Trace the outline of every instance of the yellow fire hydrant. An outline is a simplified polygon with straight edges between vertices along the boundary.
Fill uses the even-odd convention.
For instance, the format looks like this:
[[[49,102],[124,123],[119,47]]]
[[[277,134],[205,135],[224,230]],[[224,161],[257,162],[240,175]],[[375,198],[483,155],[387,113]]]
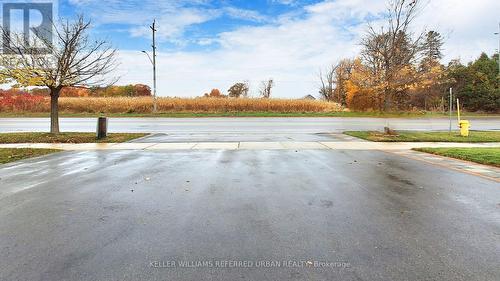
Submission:
[[[459,121],[460,135],[464,137],[468,137],[469,136],[470,122],[467,120],[461,120]]]

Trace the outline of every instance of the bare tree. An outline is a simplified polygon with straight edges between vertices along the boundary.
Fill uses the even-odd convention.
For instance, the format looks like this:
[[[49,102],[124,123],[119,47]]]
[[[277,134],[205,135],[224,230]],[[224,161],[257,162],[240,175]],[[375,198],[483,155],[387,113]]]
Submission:
[[[339,62],[330,66],[325,72],[321,71],[319,72],[320,85],[319,92],[322,98],[328,101],[333,101],[343,105],[345,104],[346,96],[346,83],[350,78],[352,72],[353,64],[353,60],[349,59],[344,59]]]
[[[24,85],[46,86],[49,90],[51,102],[51,133],[55,134],[59,133],[59,113],[58,100],[61,90],[66,87],[95,86],[107,83],[112,83],[107,76],[116,66],[115,56],[116,52],[106,41],[99,40],[95,41],[90,38],[88,33],[91,28],[91,22],[81,16],[73,22],[65,21],[58,25],[52,25],[55,32],[55,42],[39,39],[35,42],[27,42],[22,35],[13,35],[3,29],[3,40],[8,40],[7,48],[0,57],[0,72],[3,82],[14,82]],[[42,45],[43,49],[32,48],[35,44]]]
[[[272,89],[274,85],[274,83],[273,79],[269,79],[269,80],[261,82],[261,86],[259,90],[260,94],[263,98],[270,98]]]
[[[377,77],[378,83],[383,87],[383,95],[379,96],[385,101],[380,103],[387,109],[390,105],[392,96],[395,95],[402,86],[398,83],[397,78],[402,69],[410,65],[418,63],[422,50],[422,43],[425,33],[413,34],[410,27],[418,12],[421,0],[391,0],[389,3],[387,24],[378,30],[369,25],[369,32],[362,40],[361,44],[363,48],[361,54],[362,58],[370,68],[373,76]]]
[[[333,101],[335,98],[336,76],[336,73],[338,65],[339,64],[333,64],[327,68],[324,72],[321,69],[319,74],[320,84],[319,93],[323,99],[329,101]]]

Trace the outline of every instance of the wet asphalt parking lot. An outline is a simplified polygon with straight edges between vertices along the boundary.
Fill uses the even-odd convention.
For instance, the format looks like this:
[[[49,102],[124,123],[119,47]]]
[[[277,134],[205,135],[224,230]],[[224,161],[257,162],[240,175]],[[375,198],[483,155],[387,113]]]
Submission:
[[[0,166],[0,280],[221,280],[498,280],[500,275],[500,189],[498,182],[378,151],[306,150],[273,151],[269,150],[235,151],[215,150],[181,151],[100,151],[66,152]]]

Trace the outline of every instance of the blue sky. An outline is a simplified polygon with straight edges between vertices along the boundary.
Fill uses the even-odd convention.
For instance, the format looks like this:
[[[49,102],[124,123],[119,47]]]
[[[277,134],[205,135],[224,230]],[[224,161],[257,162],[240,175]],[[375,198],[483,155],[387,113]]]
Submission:
[[[125,50],[134,50],[142,48],[148,43],[142,40],[150,34],[147,27],[155,18],[158,22],[159,37],[158,48],[168,51],[183,50],[201,51],[218,47],[216,42],[209,42],[219,34],[235,30],[243,26],[255,26],[271,24],[284,15],[289,15],[298,18],[305,14],[301,7],[321,2],[320,0],[264,0],[240,1],[177,0],[158,3],[162,1],[138,1],[134,0],[124,1],[65,0],[60,2],[59,12],[62,17],[71,17],[77,14],[84,14],[92,18],[96,25],[94,33],[103,35],[110,39],[118,48]]]
[[[148,59],[139,51],[150,48],[151,33],[148,27],[154,18],[158,23],[159,49],[158,59],[159,93],[163,96],[199,96],[215,87],[225,91],[235,82],[246,81],[250,83],[252,94],[256,95],[260,81],[271,78],[276,81],[274,97],[300,97],[310,94],[317,95],[317,75],[319,70],[345,57],[355,57],[359,50],[359,40],[369,22],[376,24],[383,16],[387,3],[383,0],[263,0],[244,1],[180,0],[159,1],[155,0],[130,1],[113,0],[59,0],[59,15],[64,18],[70,18],[82,13],[94,21],[93,35],[111,41],[119,50],[120,67],[117,71],[121,84],[134,83],[151,84],[151,69]],[[482,50],[492,54],[498,46],[498,39],[492,34],[498,29],[500,2],[495,0],[458,1],[453,0],[430,0],[421,13],[415,24],[418,30],[437,30],[446,37],[444,62],[456,57],[468,61],[479,55]]]

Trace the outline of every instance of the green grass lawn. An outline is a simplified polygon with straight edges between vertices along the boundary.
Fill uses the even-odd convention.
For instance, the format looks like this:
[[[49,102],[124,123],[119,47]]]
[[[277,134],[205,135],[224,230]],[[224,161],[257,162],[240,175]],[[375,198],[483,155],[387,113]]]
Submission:
[[[0,143],[6,144],[17,143],[119,143],[128,141],[145,136],[148,134],[134,133],[118,133],[108,134],[107,138],[98,140],[95,133],[80,133],[70,132],[68,133],[63,133],[55,135],[48,133],[0,133]]]
[[[152,117],[179,118],[193,118],[216,117],[361,117],[384,118],[432,118],[447,117],[446,114],[431,112],[359,112],[353,111],[351,112],[270,112],[166,112],[139,114],[141,113],[117,113],[103,114],[108,117]],[[15,113],[4,112],[0,114],[0,118],[27,117],[49,117],[49,113],[31,113],[27,112]],[[92,118],[104,115],[99,113],[69,113],[61,112],[60,117],[85,117]],[[470,113],[465,113],[462,117],[500,117],[498,114]]]
[[[500,167],[500,147],[496,148],[419,148],[414,150],[438,155],[460,159],[493,166]]]
[[[386,135],[382,132],[374,131],[349,131],[344,134],[367,140],[378,142],[454,142],[467,143],[490,142],[500,142],[500,131],[471,131],[469,137],[461,137],[458,132],[452,132],[451,134],[448,132],[433,132],[411,131],[397,131],[397,135]]]
[[[0,164],[4,164],[24,159],[29,158],[46,155],[53,153],[58,152],[61,150],[47,149],[41,149],[21,148],[17,149],[13,148],[0,148]]]

